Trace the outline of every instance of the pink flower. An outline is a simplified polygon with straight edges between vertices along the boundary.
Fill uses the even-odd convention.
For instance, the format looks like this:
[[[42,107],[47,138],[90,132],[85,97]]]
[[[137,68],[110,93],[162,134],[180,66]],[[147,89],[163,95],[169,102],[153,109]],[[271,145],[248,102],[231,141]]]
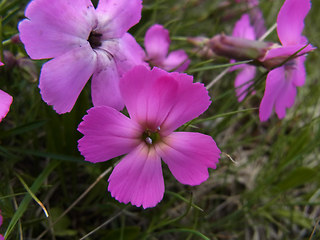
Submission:
[[[7,114],[10,108],[11,102],[12,104],[13,99],[10,95],[5,92],[1,90],[0,91],[0,123],[2,120]],[[0,66],[4,65],[2,64],[4,63],[0,62]]]
[[[152,66],[156,66],[168,71],[172,71],[173,70],[178,72],[182,72],[188,68],[190,61],[187,55],[184,50],[179,50],[173,51],[168,54],[170,43],[169,31],[161,25],[155,24],[148,29],[145,36],[144,43],[147,55],[146,59]]]
[[[306,58],[303,54],[304,54],[314,49],[311,45],[309,45],[299,53],[300,56],[293,59],[287,62],[282,66],[270,71],[266,80],[266,86],[263,98],[260,105],[260,120],[265,121],[269,118],[274,107],[275,111],[280,119],[284,118],[286,114],[286,108],[290,108],[294,103],[296,95],[296,88],[300,86],[304,85],[306,76],[304,62]],[[304,26],[304,19],[308,13],[311,7],[310,0],[286,0],[281,8],[277,18],[277,33],[282,45],[282,47],[271,49],[268,53],[264,61],[272,61],[281,57],[285,60],[292,55],[307,45],[307,39],[302,34]]]
[[[3,222],[3,218],[1,214],[1,209],[0,212],[0,228]],[[0,233],[0,240],[4,240],[3,234],[2,236]]]
[[[130,202],[134,205],[146,208],[153,207],[163,198],[164,190],[164,183],[161,164],[161,159],[165,162],[176,179],[183,184],[198,185],[208,178],[208,168],[215,168],[221,153],[211,136],[193,132],[173,132],[178,127],[203,113],[210,104],[208,93],[203,84],[193,82],[192,76],[175,72],[168,73],[158,68],[149,70],[139,65],[126,74],[120,81],[120,90],[131,119],[107,106],[91,108],[77,129],[85,135],[79,141],[78,147],[85,160],[95,163],[105,161],[121,155],[127,154],[114,169],[109,178],[109,185],[108,189],[117,200],[126,204]]]
[[[231,67],[230,71],[233,71],[238,69],[241,70],[237,75],[237,76],[235,80],[235,85],[236,93],[239,102],[243,100],[246,96],[253,82],[251,80],[255,77],[256,71],[256,67],[248,64],[239,64],[241,65],[236,65],[232,67]],[[255,40],[256,38],[255,34],[254,29],[250,24],[250,19],[248,14],[243,14],[241,18],[237,21],[233,30],[232,36],[251,40]],[[230,61],[234,63],[234,60]]]
[[[32,0],[26,8],[25,14],[28,19],[21,21],[19,25],[20,37],[25,46],[27,52],[32,59],[41,59],[54,58],[42,66],[39,86],[43,100],[54,107],[57,113],[63,113],[71,111],[80,93],[92,74],[91,93],[94,106],[107,105],[119,110],[123,108],[123,101],[120,95],[119,86],[119,77],[134,66],[143,63],[144,51],[127,31],[141,19],[142,0],[100,0],[96,10],[90,0]]]
[[[0,123],[2,120],[7,114],[10,108],[11,102],[12,104],[13,99],[10,95],[5,92],[1,90],[0,91]]]

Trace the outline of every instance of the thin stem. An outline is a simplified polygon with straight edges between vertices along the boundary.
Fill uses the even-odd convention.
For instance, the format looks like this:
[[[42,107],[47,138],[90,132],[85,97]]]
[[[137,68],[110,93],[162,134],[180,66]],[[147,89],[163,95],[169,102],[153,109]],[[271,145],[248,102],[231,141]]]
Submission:
[[[188,39],[188,37],[177,36],[173,36],[172,35],[171,40],[180,41],[187,41]]]
[[[270,34],[276,29],[277,25],[277,23],[273,24],[259,39],[258,40],[258,41],[262,41]]]
[[[18,222],[19,232],[19,239],[22,240],[23,240],[22,227],[20,219]],[[16,198],[14,195],[13,200],[13,202],[15,210],[16,212],[18,208],[17,200],[16,202]],[[11,184],[9,185],[11,194],[14,194]]]
[[[309,240],[312,240],[315,234],[317,226],[319,225],[320,219],[318,219],[315,224],[312,232],[309,238]]]
[[[103,227],[110,223],[111,222],[116,218],[122,214],[123,212],[123,210],[122,210],[116,214],[112,217],[96,228],[81,238],[80,240],[82,240],[88,237],[94,233],[99,230]]]
[[[227,68],[223,71],[209,83],[206,87],[207,91],[208,90],[216,83],[224,76],[229,72],[230,68],[229,66],[228,68]]]
[[[4,46],[8,45],[13,41],[11,39],[7,39],[7,40],[2,41],[2,46]]]
[[[90,185],[73,203],[52,223],[52,227],[54,225],[66,215],[69,211],[85,197],[99,181],[112,170],[112,167],[106,169],[103,173],[99,175],[95,182]],[[50,230],[48,229],[47,229],[41,233],[36,239],[38,240],[42,239],[42,237]]]

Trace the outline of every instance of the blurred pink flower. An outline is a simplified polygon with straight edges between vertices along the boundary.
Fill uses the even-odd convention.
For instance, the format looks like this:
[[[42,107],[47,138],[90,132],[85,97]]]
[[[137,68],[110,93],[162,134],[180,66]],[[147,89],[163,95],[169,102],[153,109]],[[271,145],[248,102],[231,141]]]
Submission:
[[[134,66],[143,63],[144,51],[127,31],[141,19],[142,0],[100,0],[96,10],[90,0],[32,0],[24,11],[27,18],[19,23],[20,38],[24,45],[29,56],[33,59],[41,59],[54,58],[42,66],[39,86],[43,100],[54,107],[57,113],[63,113],[71,111],[80,93],[92,74],[91,90],[92,100],[95,106],[106,105],[113,107],[119,110],[123,108],[123,101],[120,95],[119,86],[119,77]]]
[[[248,4],[249,7],[254,7],[258,5],[259,4],[258,0],[235,0],[237,4],[238,3],[244,3]]]
[[[230,71],[238,70],[242,70],[237,74],[237,76],[234,84],[236,89],[236,93],[239,102],[243,100],[246,96],[250,87],[253,83],[251,80],[255,77],[256,71],[256,67],[248,64],[239,64],[241,65],[236,65],[231,67]],[[250,18],[248,14],[243,14],[241,18],[237,21],[233,30],[232,36],[251,40],[256,40],[254,29],[250,24]],[[231,62],[236,62],[233,60],[231,60]]]
[[[153,207],[163,198],[164,190],[164,183],[161,164],[161,159],[165,162],[176,179],[183,184],[198,185],[209,177],[208,168],[216,168],[220,155],[220,151],[211,136],[193,132],[173,132],[178,127],[203,113],[210,106],[210,99],[208,93],[203,84],[193,82],[192,76],[175,72],[169,73],[157,68],[150,70],[143,66],[138,66],[127,73],[120,81],[120,90],[131,119],[127,117],[114,109],[106,106],[91,108],[77,129],[85,135],[79,141],[78,149],[86,160],[94,163],[106,161],[115,157],[127,154],[114,169],[109,178],[109,185],[108,189],[117,200],[126,204],[130,202],[134,205],[146,208]]]
[[[10,108],[11,102],[12,104],[13,99],[10,95],[5,92],[1,90],[0,91],[0,123],[2,120],[7,114]],[[4,65],[2,64],[4,63],[0,62],[0,66]]]
[[[308,41],[302,34],[304,26],[304,19],[308,13],[311,7],[310,0],[286,0],[281,8],[277,18],[277,31],[282,47],[272,49],[268,52],[264,61],[268,62],[276,61],[280,58],[284,61],[292,55],[304,47],[306,47],[298,53],[299,56],[285,63],[285,64],[270,71],[267,77],[264,95],[260,105],[260,120],[265,121],[269,118],[272,112],[275,107],[275,111],[280,119],[284,118],[286,114],[286,108],[290,108],[294,103],[296,95],[296,87],[304,85],[306,74],[304,64],[306,57],[302,55],[314,49],[311,45],[306,46]]]
[[[10,108],[10,106],[13,100],[12,96],[11,96],[5,92],[1,90],[0,91],[0,123],[2,120],[7,114]]]
[[[3,222],[3,218],[1,214],[1,209],[0,212],[0,228]],[[3,234],[2,236],[0,233],[0,240],[4,240]],[[0,63],[1,63],[1,62],[0,61]]]
[[[148,29],[145,35],[144,43],[147,55],[146,59],[152,66],[156,66],[161,68],[167,71],[172,71],[182,72],[187,69],[190,63],[188,56],[184,50],[179,50],[173,51],[168,54],[170,43],[169,31],[159,24],[155,24]]]

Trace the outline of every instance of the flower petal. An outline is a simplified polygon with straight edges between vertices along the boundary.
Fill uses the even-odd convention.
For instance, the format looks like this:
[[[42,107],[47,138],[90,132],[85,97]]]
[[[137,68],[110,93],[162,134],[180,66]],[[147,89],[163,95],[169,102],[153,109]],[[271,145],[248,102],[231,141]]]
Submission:
[[[166,57],[168,53],[170,42],[169,31],[162,26],[163,25],[155,24],[148,29],[145,35],[144,44],[147,54],[148,61],[152,62],[155,65],[160,66]]]
[[[255,77],[256,71],[256,67],[254,66],[248,65],[244,65],[242,69],[237,75],[235,82],[236,94],[238,98],[238,101],[241,102],[246,96],[250,87],[253,83],[251,80]]]
[[[179,127],[183,124],[197,117],[205,111],[206,111],[211,103],[210,98],[206,89],[202,83],[193,83],[193,77],[189,75],[181,73],[173,72],[169,74],[178,82],[179,86],[176,99],[172,102],[173,106],[170,112],[161,127],[161,131],[163,135],[167,135]]]
[[[103,51],[96,50],[97,54],[97,66],[92,78],[91,85],[91,92],[93,104],[95,106],[109,106],[114,108],[119,111],[123,109],[124,105],[122,97],[120,93],[119,84],[119,77],[117,68],[115,63],[111,57],[110,59],[107,53]]]
[[[304,19],[308,13],[311,8],[311,4],[310,0],[286,0],[280,10],[277,19],[277,32],[280,40],[283,45],[290,45],[299,44],[301,40],[301,36],[304,26]]]
[[[298,44],[296,45],[287,46],[276,48],[270,49],[267,54],[264,60],[262,61],[266,61],[275,58],[283,57],[285,61],[287,57],[289,57],[293,55],[297,52],[298,52],[297,55],[302,55],[307,53],[315,49],[312,45],[309,44],[307,47],[306,44]]]
[[[97,10],[97,17],[99,21],[96,30],[98,32],[103,33],[103,39],[106,40],[110,38],[119,38],[123,36],[129,29],[140,21],[141,16],[142,4],[142,0],[129,0],[131,1],[123,0],[100,0],[96,10]]]
[[[264,121],[268,120],[271,114],[276,100],[281,91],[282,82],[285,80],[285,75],[284,77],[285,72],[284,67],[279,67],[269,72],[266,79],[266,85],[264,95],[260,104],[259,111],[259,113],[260,121]]]
[[[165,70],[170,71],[182,72],[186,70],[188,67],[190,63],[188,56],[184,50],[177,50],[169,53],[168,57],[164,59],[164,60],[161,67]]]
[[[94,107],[88,110],[88,114],[84,116],[83,120],[78,127],[78,131],[85,135],[78,141],[78,149],[85,158],[85,160],[95,163],[105,161],[127,153],[131,151],[138,146],[141,141],[139,137],[143,131],[139,125],[116,110],[110,107],[104,106]]]
[[[2,120],[7,114],[10,108],[11,102],[12,104],[13,99],[10,95],[5,92],[1,90],[0,91],[0,123]]]
[[[74,49],[68,52],[63,55],[53,59],[43,65],[40,76],[40,85],[39,83],[40,92],[44,101],[48,104],[53,106],[56,112],[60,114],[71,111],[80,93],[94,71],[96,66],[96,55],[92,50],[89,44],[81,48]]]
[[[74,48],[85,45],[92,29],[96,23],[95,10],[90,0],[57,0],[53,1],[47,0],[34,0],[27,6],[25,14],[28,19],[26,19],[19,23],[20,38],[24,45],[29,56],[34,59],[51,58],[61,55]]]
[[[266,86],[264,95],[261,102],[259,112],[260,110],[259,116],[261,121],[266,121],[270,116],[272,112],[274,106],[277,114],[280,119],[284,118],[286,113],[286,108],[290,108],[294,104],[296,93],[296,87],[293,85],[292,80],[288,75],[288,73],[285,69],[285,67],[279,67],[269,72],[266,81]]]
[[[264,21],[263,15],[259,7],[254,7],[256,8],[251,8],[249,13],[253,24],[253,28],[256,36],[256,38],[258,38],[262,37],[265,32],[266,34],[266,29]]]
[[[163,143],[161,143],[156,146],[156,151],[167,165],[174,176],[180,183],[191,185],[198,185],[207,179],[209,175],[208,168],[216,168],[221,152],[214,141],[210,136],[198,133],[188,132],[174,132],[163,139]]]
[[[296,88],[292,83],[292,79],[286,79],[285,83],[283,85],[281,93],[276,100],[275,105],[275,112],[276,112],[279,119],[281,119],[285,117],[286,113],[286,108],[288,108],[292,107],[295,101],[296,93],[297,93]]]
[[[193,83],[193,77],[185,74],[175,72],[169,73],[160,69],[155,67],[151,71],[142,66],[137,66],[127,73],[120,81],[120,90],[129,113],[131,117],[142,125],[148,125],[145,127],[154,128],[161,127],[161,132],[166,135],[186,122],[198,116],[206,110],[210,104],[208,93],[203,84],[197,83]]]
[[[164,192],[164,184],[160,158],[156,153],[154,149],[148,147],[146,144],[143,143],[134,150],[124,157],[114,169],[108,180],[109,182],[108,190],[110,191],[112,196],[120,202],[127,204],[129,202],[137,207],[141,206],[145,208],[153,207],[162,200]]]
[[[127,32],[123,37],[112,41],[104,41],[100,49],[106,50],[111,53],[115,60],[120,77],[125,73],[130,70],[135,66],[139,65],[143,65],[148,66],[148,64],[144,61],[145,53],[141,46],[137,43],[134,37]]]
[[[237,21],[233,30],[232,36],[242,38],[251,40],[255,40],[256,38],[254,30],[250,23],[250,18],[248,14],[243,14],[240,19],[240,20]]]
[[[304,63],[306,59],[306,56],[301,56],[295,59],[296,68],[292,70],[292,75],[293,83],[297,86],[299,87],[304,85],[305,83],[306,76],[306,72],[305,68]]]
[[[159,127],[167,116],[177,96],[178,83],[172,78],[170,74],[158,68],[155,68],[151,71],[141,65],[133,69],[126,74],[124,76],[120,81],[120,90],[131,118],[138,122],[145,127],[154,130]]]

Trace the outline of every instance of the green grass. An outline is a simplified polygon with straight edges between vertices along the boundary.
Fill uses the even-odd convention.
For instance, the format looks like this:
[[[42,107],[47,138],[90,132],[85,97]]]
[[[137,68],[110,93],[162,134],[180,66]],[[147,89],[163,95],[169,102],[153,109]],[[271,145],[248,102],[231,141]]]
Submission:
[[[10,112],[0,125],[0,207],[4,220],[0,233],[6,233],[8,239],[79,239],[92,232],[86,239],[122,239],[126,240],[155,239],[263,239],[269,240],[286,239],[320,239],[319,219],[320,203],[320,149],[320,120],[319,115],[320,99],[320,64],[319,51],[310,52],[306,62],[307,78],[305,86],[299,88],[295,104],[287,113],[286,119],[280,120],[273,114],[269,121],[261,123],[258,116],[258,107],[264,92],[265,80],[265,69],[259,69],[255,82],[256,94],[248,97],[241,103],[237,102],[233,86],[235,72],[228,73],[209,90],[213,102],[206,113],[182,128],[186,131],[195,131],[212,135],[223,153],[216,170],[210,170],[210,178],[202,184],[194,187],[184,186],[174,179],[167,167],[163,164],[166,191],[163,199],[156,207],[146,210],[117,202],[107,190],[107,178],[118,159],[98,164],[87,163],[77,150],[77,140],[82,136],[76,129],[87,109],[91,107],[90,96],[90,85],[86,86],[71,113],[59,115],[43,102],[39,93],[37,76],[44,61],[29,61],[22,45],[6,41],[17,33],[17,23],[24,18],[24,9],[28,1],[22,0],[1,1],[0,12],[2,20],[1,37],[4,43],[1,49],[12,52],[11,60],[17,61],[26,58],[21,65],[0,67],[0,88],[15,97]],[[220,58],[211,60],[199,58],[193,52],[193,46],[185,40],[186,37],[204,36],[209,37],[222,32],[230,34],[234,24],[244,12],[239,4],[223,8],[218,0],[145,0],[141,22],[130,30],[141,44],[147,28],[155,23],[162,24],[169,29],[172,40],[171,50],[182,48],[188,52],[192,61],[189,73],[193,75],[195,80],[208,84],[228,66],[228,59]],[[312,0],[313,6],[305,22],[305,34],[314,46],[319,47],[320,1]],[[267,29],[273,25],[282,2],[261,0],[260,6],[265,17]],[[49,214],[48,219],[35,199],[42,202]],[[277,41],[276,31],[267,37],[267,41]],[[30,195],[30,190],[36,198]]]

